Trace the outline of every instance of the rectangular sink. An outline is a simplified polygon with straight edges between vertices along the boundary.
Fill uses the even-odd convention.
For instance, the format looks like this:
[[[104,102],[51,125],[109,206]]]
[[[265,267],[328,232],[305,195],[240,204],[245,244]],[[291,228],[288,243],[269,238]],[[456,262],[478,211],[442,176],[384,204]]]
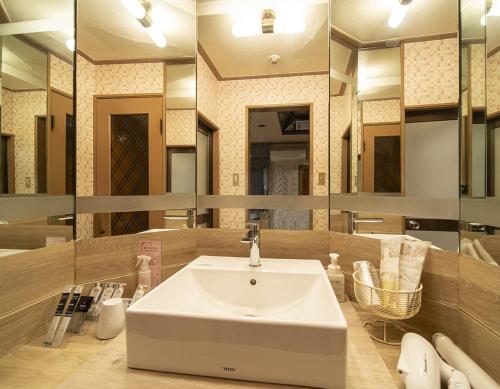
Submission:
[[[143,369],[236,379],[337,389],[345,387],[347,332],[346,321],[319,260],[262,259],[262,267],[250,268],[248,258],[201,256],[160,285],[128,309],[126,315],[127,361],[128,367]]]

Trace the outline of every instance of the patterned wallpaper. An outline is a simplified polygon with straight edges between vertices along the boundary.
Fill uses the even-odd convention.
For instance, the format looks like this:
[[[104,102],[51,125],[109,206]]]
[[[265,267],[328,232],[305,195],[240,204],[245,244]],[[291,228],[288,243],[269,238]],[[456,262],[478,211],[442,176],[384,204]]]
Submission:
[[[183,110],[167,109],[166,114],[166,121],[165,125],[166,133],[166,146],[187,145],[196,145],[196,110]]]
[[[487,111],[488,115],[491,115],[500,112],[500,51],[487,58]]]
[[[209,119],[209,120],[218,125],[218,113],[219,115],[218,106],[220,84],[202,57],[198,52],[197,57],[197,110]]]
[[[342,152],[341,148],[342,142],[342,136],[346,128],[344,124],[344,96],[332,96],[330,99],[330,187],[330,193],[341,193],[341,156]]]
[[[448,39],[406,43],[404,45],[404,100],[405,106],[411,106],[450,103],[457,103],[459,94],[458,90],[459,54],[457,37]]]
[[[470,44],[471,52],[470,58],[471,64],[470,72],[471,74],[471,103],[472,107],[485,107],[485,45],[483,44]]]
[[[400,122],[401,118],[401,106],[400,99],[388,99],[384,100],[363,101],[362,105],[363,123],[365,124],[370,123],[393,122]]]
[[[50,86],[68,94],[71,95],[73,94],[73,69],[72,65],[52,55],[49,55],[50,61]]]
[[[15,163],[15,194],[30,194],[35,193],[35,125],[36,115],[45,116],[47,108],[47,91],[12,92],[2,89],[2,132],[13,134],[15,135],[14,145]],[[26,184],[26,178],[29,178],[30,182],[29,188]]]
[[[81,56],[77,54],[77,162],[77,196],[88,196],[93,194],[93,95],[114,94],[153,93],[163,93],[163,71],[164,67],[162,63],[115,64],[111,65],[94,65]],[[77,237],[81,239],[92,236],[92,215],[79,215],[77,219]]]

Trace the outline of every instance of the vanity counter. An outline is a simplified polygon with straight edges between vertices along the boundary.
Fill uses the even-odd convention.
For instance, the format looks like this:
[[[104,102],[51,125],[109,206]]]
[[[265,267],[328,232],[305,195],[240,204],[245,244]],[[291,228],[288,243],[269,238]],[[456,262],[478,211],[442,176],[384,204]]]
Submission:
[[[101,387],[105,384],[106,388],[121,388],[152,387],[160,385],[165,388],[194,388],[209,389],[238,387],[243,388],[284,388],[288,386],[240,381],[130,369],[126,368],[125,333],[112,340],[100,341],[94,337],[95,323],[87,322],[81,335],[68,335],[62,348],[58,349],[42,347],[42,337],[12,352],[0,360],[0,387],[22,387],[84,389],[91,387]],[[394,381],[389,370],[370,337],[364,329],[355,308],[349,301],[341,304],[348,326],[347,388],[352,389],[378,388],[383,389],[398,388],[399,384]]]

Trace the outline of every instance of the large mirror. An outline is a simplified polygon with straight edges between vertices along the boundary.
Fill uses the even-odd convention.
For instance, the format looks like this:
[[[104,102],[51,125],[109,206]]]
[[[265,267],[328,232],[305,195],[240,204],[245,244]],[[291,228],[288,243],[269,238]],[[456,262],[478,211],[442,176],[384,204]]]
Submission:
[[[500,5],[499,1],[483,0],[462,0],[461,5],[461,92],[462,96],[461,113],[462,124],[461,131],[461,231],[460,249],[463,253],[478,260],[498,266],[500,259],[500,241],[499,237],[500,221],[498,215],[500,211],[500,150],[500,17]]]
[[[381,1],[365,1],[331,0],[330,83],[330,191],[332,195],[330,225],[333,230],[355,233],[405,234],[420,239],[431,240],[438,247],[454,250],[458,249],[458,233],[457,212],[432,213],[437,201],[448,204],[441,209],[457,208],[459,177],[459,124],[458,120],[459,84],[459,66],[457,1],[442,0],[430,1],[393,0]],[[337,200],[343,194],[353,197],[347,212]],[[427,201],[430,205],[418,206],[420,200]]]
[[[77,237],[82,238],[121,235],[171,227],[179,228],[186,225],[186,210],[168,209],[168,205],[160,207],[153,201],[155,196],[163,196],[167,193],[180,194],[191,193],[194,200],[195,184],[195,151],[196,137],[195,126],[196,86],[195,63],[196,9],[194,1],[139,0],[86,0],[78,3],[77,81],[77,144],[78,172],[77,189],[78,203],[83,205],[77,221]]]
[[[197,0],[198,28],[197,101],[197,180],[198,210],[197,221],[199,227],[244,228],[246,222],[258,223],[261,228],[301,230],[314,229],[328,229],[327,211],[300,204],[301,197],[328,195],[328,35],[328,3],[324,1],[273,1],[227,0],[223,1]]]
[[[73,239],[73,200],[75,181],[75,139],[73,102],[74,0],[40,2],[33,0],[4,0],[0,2],[1,84],[0,165],[0,199],[1,203],[0,222],[0,255],[37,248]]]

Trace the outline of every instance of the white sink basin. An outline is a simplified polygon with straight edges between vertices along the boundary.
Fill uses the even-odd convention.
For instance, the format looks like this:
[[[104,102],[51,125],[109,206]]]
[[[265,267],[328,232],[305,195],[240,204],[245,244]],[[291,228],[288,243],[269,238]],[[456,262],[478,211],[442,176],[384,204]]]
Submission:
[[[127,362],[129,367],[144,369],[247,380],[299,385],[336,389],[345,387],[347,327],[345,319],[320,262],[315,260],[296,260],[262,259],[263,266],[251,269],[248,258],[201,256],[157,287],[127,310]]]

